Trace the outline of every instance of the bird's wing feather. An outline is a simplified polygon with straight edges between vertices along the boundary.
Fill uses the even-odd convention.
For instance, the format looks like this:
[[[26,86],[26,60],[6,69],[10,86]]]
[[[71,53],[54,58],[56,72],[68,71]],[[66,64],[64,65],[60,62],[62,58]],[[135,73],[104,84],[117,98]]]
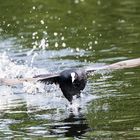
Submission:
[[[39,79],[37,81],[47,84],[54,84],[52,83],[57,84],[59,83],[59,77],[60,75],[56,73],[57,74],[43,74],[34,76],[34,78],[35,78]]]
[[[126,60],[118,62],[108,65],[97,67],[88,67],[85,69],[87,73],[94,72],[94,71],[108,69],[113,70],[120,69],[129,68],[136,67],[140,66],[140,58],[138,58],[134,59]]]

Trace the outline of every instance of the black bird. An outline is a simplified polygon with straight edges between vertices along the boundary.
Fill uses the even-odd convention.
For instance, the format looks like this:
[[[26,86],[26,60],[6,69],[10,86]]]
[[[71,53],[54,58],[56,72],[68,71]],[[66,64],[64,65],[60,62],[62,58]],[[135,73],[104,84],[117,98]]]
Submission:
[[[54,84],[59,84],[59,86],[65,97],[70,103],[72,103],[73,97],[75,94],[78,98],[80,96],[80,92],[85,88],[87,81],[87,75],[90,71],[90,69],[76,68],[78,69],[68,69],[56,74],[50,74],[38,75],[33,78],[39,78],[39,80],[37,80],[46,84],[51,84],[56,83]],[[93,72],[93,69],[92,70]]]
[[[115,63],[108,65],[97,67],[91,67],[72,69],[65,70],[58,74],[54,75],[50,75],[50,78],[49,75],[45,78],[38,80],[45,83],[58,83],[64,95],[71,104],[72,102],[74,94],[75,95],[80,96],[80,92],[85,88],[87,81],[87,76],[88,74],[97,70],[110,69],[118,69],[129,68],[133,67],[140,66],[140,58],[136,58],[138,59],[127,60]]]
[[[46,74],[34,76],[33,78],[28,78],[14,79],[10,79],[0,78],[0,86],[1,84],[12,85],[17,84],[25,82],[39,81],[44,83],[47,84],[54,84],[52,83],[58,84],[61,89],[61,90],[66,98],[71,104],[72,102],[74,94],[75,95],[79,96],[81,91],[84,89],[87,82],[87,78],[88,74],[97,70],[102,70],[107,69],[114,70],[119,69],[130,68],[140,66],[140,58],[138,58],[134,59],[126,60],[115,63],[108,65],[98,67],[94,67],[78,68],[65,70],[59,73],[53,74]]]

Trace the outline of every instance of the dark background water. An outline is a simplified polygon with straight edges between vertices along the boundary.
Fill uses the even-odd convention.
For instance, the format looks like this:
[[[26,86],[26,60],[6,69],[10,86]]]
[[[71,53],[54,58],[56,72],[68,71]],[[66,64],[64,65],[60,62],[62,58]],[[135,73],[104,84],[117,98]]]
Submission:
[[[122,60],[136,58],[140,56],[140,51],[139,47],[140,41],[140,1],[138,0],[89,0],[37,0],[0,0],[0,50],[1,56],[8,56],[9,58],[1,57],[1,75],[10,78],[10,71],[12,76],[18,72],[21,67],[24,67],[20,74],[28,77],[33,75],[26,75],[33,69],[44,69],[50,72],[63,70],[67,68],[84,66],[108,64]],[[3,139],[7,138],[24,139],[30,139],[34,138],[49,139],[65,138],[72,139],[121,139],[140,139],[140,79],[140,72],[139,68],[132,68],[130,69],[121,70],[110,72],[102,72],[90,77],[82,98],[81,101],[82,106],[80,111],[75,112],[74,110],[70,111],[66,106],[68,105],[63,97],[57,97],[57,93],[61,94],[59,89],[45,93],[38,93],[30,94],[25,92],[21,92],[21,87],[0,87],[0,136]],[[14,66],[12,62],[17,63]],[[54,84],[52,88],[55,88]]]

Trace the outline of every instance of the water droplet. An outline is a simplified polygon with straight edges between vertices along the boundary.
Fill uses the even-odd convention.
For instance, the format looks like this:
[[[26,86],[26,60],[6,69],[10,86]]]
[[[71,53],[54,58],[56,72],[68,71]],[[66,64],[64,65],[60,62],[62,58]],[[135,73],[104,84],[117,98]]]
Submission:
[[[78,48],[76,48],[76,51],[79,52],[81,50]]]
[[[55,47],[57,48],[58,47],[58,43],[56,41],[55,43]]]
[[[96,40],[95,39],[94,44],[98,44],[98,41]]]
[[[7,24],[7,27],[11,26],[9,25],[11,24]]]
[[[79,3],[79,0],[77,0],[73,1],[77,4]]]
[[[61,40],[64,40],[64,36],[63,37],[62,35]]]
[[[66,43],[63,42],[62,45],[64,47],[66,47]]]
[[[37,8],[34,6],[31,8],[34,10]]]
[[[39,48],[42,48],[44,51],[46,47],[46,42],[44,38],[43,38],[40,43]]]
[[[33,32],[32,34],[34,37],[37,33],[38,32]]]
[[[92,46],[92,42],[91,40],[88,44],[88,46]]]
[[[94,24],[97,22],[94,20],[91,22]]]
[[[39,22],[43,25],[45,22],[42,20]]]
[[[89,49],[90,51],[92,48],[92,46],[90,46]]]
[[[87,59],[84,59],[85,64],[87,61]]]
[[[125,23],[125,20],[121,19],[120,18],[118,22],[121,23]]]
[[[16,20],[16,24],[19,24],[21,22],[17,21]]]
[[[73,49],[70,50],[72,54],[74,51]]]
[[[57,36],[59,34],[56,32],[54,32],[54,36]]]
[[[101,1],[99,0],[97,2],[98,5],[101,5]]]
[[[43,31],[43,34],[45,35],[49,34],[45,31]]]
[[[32,39],[35,39],[35,36],[32,36]]]
[[[73,12],[70,10],[68,10],[67,13],[70,14]]]

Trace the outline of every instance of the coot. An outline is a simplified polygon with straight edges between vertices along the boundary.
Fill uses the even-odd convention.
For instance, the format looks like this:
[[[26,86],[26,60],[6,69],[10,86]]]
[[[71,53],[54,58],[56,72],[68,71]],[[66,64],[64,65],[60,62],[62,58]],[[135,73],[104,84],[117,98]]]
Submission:
[[[63,71],[59,73],[54,74],[50,74],[38,75],[33,78],[39,78],[39,80],[37,80],[46,84],[51,84],[56,83],[54,84],[59,84],[59,86],[63,94],[67,100],[71,103],[72,103],[73,97],[75,94],[78,98],[80,95],[81,91],[85,88],[87,81],[87,75],[91,70],[86,69],[82,68],[76,68],[72,69],[68,69]]]

